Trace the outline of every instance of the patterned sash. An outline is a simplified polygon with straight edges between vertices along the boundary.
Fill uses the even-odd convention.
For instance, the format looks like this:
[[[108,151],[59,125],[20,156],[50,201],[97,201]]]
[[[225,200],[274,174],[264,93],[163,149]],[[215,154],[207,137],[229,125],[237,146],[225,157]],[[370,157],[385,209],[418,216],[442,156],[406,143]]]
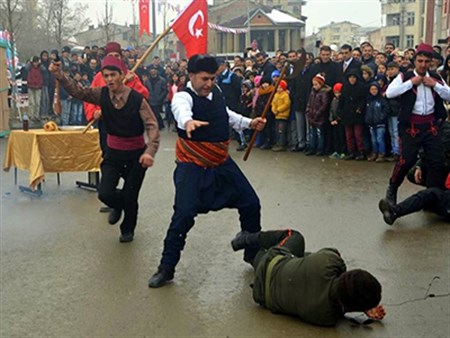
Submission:
[[[205,167],[207,168],[219,166],[225,162],[228,157],[228,148],[230,140],[223,142],[210,142],[192,141],[178,137],[176,144],[176,158],[178,162],[187,163],[193,163],[201,167]]]

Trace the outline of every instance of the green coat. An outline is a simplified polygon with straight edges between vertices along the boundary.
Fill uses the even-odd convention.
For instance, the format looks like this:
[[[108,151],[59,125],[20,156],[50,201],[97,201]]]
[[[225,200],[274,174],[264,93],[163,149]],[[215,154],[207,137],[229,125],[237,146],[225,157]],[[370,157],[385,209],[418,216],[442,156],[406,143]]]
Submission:
[[[270,309],[273,312],[299,316],[303,320],[317,325],[334,326],[343,315],[343,311],[337,300],[336,294],[337,284],[337,278],[346,270],[346,266],[336,249],[326,248],[301,258],[293,256],[290,252],[281,248],[272,248],[266,254],[256,268],[253,289],[253,299],[260,304],[266,307],[264,295],[266,270],[269,262],[274,256],[281,254],[287,255],[273,267],[270,286],[271,301],[272,305]]]

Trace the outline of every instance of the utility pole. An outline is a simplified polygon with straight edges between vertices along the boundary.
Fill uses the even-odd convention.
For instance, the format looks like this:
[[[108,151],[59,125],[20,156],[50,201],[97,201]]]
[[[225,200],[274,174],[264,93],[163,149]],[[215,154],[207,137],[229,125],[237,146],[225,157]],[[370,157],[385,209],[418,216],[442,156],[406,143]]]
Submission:
[[[251,33],[250,16],[250,8],[249,4],[250,2],[251,1],[247,0],[247,23],[248,33],[246,35],[246,47],[249,47],[251,44]]]
[[[405,47],[405,35],[406,15],[406,5],[405,0],[401,0],[400,5],[400,9],[399,28],[399,47],[402,51]]]

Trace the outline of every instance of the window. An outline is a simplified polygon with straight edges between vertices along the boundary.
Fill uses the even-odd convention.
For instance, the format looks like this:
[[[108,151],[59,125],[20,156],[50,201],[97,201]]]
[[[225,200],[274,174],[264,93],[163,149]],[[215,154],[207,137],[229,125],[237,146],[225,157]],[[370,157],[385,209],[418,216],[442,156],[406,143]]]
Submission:
[[[406,47],[409,48],[413,48],[414,46],[414,35],[406,35]]]
[[[391,15],[387,15],[386,21],[386,25],[389,26],[398,26],[400,23],[400,14],[389,14]]]
[[[393,43],[395,46],[399,46],[400,43],[398,42],[400,41],[399,36],[387,36],[386,39],[386,43],[391,42],[389,43]]]
[[[408,12],[406,15],[406,25],[411,26],[415,24],[415,13],[413,12]]]

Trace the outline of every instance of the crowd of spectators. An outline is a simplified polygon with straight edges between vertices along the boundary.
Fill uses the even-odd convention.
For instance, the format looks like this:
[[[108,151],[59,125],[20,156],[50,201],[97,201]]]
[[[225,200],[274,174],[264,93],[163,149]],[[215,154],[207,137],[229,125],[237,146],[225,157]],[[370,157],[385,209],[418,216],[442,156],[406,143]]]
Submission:
[[[356,47],[345,44],[337,51],[327,46],[320,47],[317,57],[306,51],[306,65],[297,78],[281,82],[267,115],[268,122],[264,131],[258,135],[256,146],[263,150],[304,152],[309,156],[328,156],[338,159],[368,160],[377,162],[394,161],[399,159],[398,124],[397,118],[400,107],[399,99],[387,99],[384,94],[390,82],[399,74],[413,69],[414,48],[400,51],[391,43],[387,43],[382,51],[375,50],[370,43],[366,42]],[[283,67],[289,61],[287,72],[292,73],[293,63],[301,57],[303,50],[278,51],[271,57],[259,50],[251,49],[241,55],[236,55],[231,62],[218,57],[220,66],[217,76],[217,84],[221,89],[229,108],[248,117],[260,117]],[[183,90],[189,78],[187,71],[187,60],[163,62],[158,56],[154,56],[149,64],[142,64],[134,71],[150,92],[149,103],[157,118],[160,129],[176,129],[171,110],[171,99],[176,92]],[[33,57],[22,69],[22,78],[27,81],[29,101],[29,118],[36,119],[54,116],[52,104],[55,90],[55,80],[48,70],[49,62],[58,56],[58,50],[44,51]],[[84,48],[83,52],[74,52],[68,47],[62,47],[60,59],[65,72],[72,77],[83,87],[89,87],[105,55],[105,48],[94,46]],[[71,97],[61,87],[60,94],[62,108],[61,125],[78,125],[86,123],[82,102]],[[446,82],[450,84],[450,46],[443,50],[438,46],[434,46],[434,53],[430,70],[439,73]],[[127,68],[132,69],[143,51],[131,47],[122,50],[122,58]],[[237,150],[245,150],[250,134],[243,133],[234,135],[238,143]]]

